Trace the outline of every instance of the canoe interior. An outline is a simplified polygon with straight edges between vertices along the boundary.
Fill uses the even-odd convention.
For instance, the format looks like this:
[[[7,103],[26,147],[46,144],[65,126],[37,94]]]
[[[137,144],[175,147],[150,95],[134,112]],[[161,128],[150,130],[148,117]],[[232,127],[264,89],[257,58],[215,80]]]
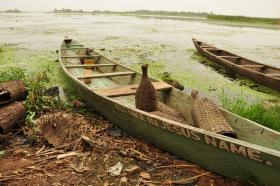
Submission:
[[[210,45],[194,39],[194,41],[201,50],[203,50],[220,58],[226,60],[231,63],[260,73],[270,76],[274,78],[280,79],[280,69],[270,66],[259,63],[236,55],[224,50],[220,49],[217,48]]]
[[[78,78],[80,82],[85,84],[85,79],[90,79],[90,83],[86,84],[88,88],[95,92],[109,92],[112,88],[112,94],[117,94],[111,97],[113,100],[131,108],[135,108],[135,103],[133,91],[130,95],[120,94],[116,92],[126,91],[126,87],[131,86],[137,86],[141,79],[141,74],[106,58],[93,50],[91,59],[95,62],[91,65],[83,66],[80,61],[80,58],[74,56],[84,56],[86,51],[86,47],[73,39],[70,46],[66,46],[63,41],[60,47],[60,51],[61,61],[68,72],[74,77]],[[237,134],[239,140],[251,143],[279,151],[280,149],[280,137],[279,133],[268,128],[262,126],[221,109],[225,117]],[[172,88],[163,84],[164,85],[159,86],[159,90],[157,91],[158,99],[161,102],[181,113],[184,117],[186,121],[192,124],[194,123],[191,115],[191,111],[193,100],[190,96],[174,88]],[[199,42],[200,45],[206,45],[209,49],[207,50],[214,52],[218,55],[223,56],[233,56],[233,54],[223,51],[212,50],[215,48]],[[230,59],[233,63],[244,64],[256,64],[251,61],[244,59],[236,59],[232,58]],[[271,73],[277,72],[272,68],[266,67],[262,70]],[[154,82],[160,82],[153,78],[150,79]],[[88,77],[90,78],[83,78]]]

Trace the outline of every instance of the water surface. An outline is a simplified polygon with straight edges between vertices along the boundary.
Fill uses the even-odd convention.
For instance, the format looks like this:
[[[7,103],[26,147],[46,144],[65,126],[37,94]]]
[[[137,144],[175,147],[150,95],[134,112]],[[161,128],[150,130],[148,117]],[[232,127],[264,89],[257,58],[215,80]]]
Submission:
[[[15,47],[16,51],[14,54],[14,63],[25,68],[32,68],[28,62],[31,56],[40,53],[45,55],[53,60],[57,56],[54,52],[65,35],[70,36],[79,40],[83,43],[93,47],[101,52],[108,57],[121,63],[137,69],[141,63],[149,63],[151,74],[158,77],[162,71],[169,71],[174,77],[178,79],[187,87],[191,89],[197,89],[215,95],[225,92],[229,96],[238,96],[242,95],[259,99],[278,99],[280,94],[275,91],[261,87],[257,89],[262,91],[257,91],[244,84],[245,79],[234,80],[216,72],[213,68],[200,63],[203,59],[197,56],[191,39],[196,38],[205,42],[227,50],[242,56],[262,63],[280,67],[280,30],[276,29],[232,26],[213,24],[196,20],[180,20],[149,18],[144,18],[129,16],[95,15],[60,15],[37,13],[24,13],[20,14],[0,14],[0,44]],[[40,58],[36,58],[31,63],[40,63]]]

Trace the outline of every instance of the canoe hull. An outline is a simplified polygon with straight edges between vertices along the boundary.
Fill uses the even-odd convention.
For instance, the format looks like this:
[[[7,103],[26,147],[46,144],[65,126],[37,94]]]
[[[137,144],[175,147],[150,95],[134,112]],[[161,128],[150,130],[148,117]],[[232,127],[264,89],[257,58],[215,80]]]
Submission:
[[[79,94],[87,103],[91,107],[97,111],[103,116],[124,130],[131,135],[143,140],[166,151],[178,156],[186,160],[199,165],[208,170],[228,177],[246,182],[257,183],[261,185],[277,186],[280,181],[279,173],[279,168],[271,166],[265,164],[245,157],[239,154],[232,153],[214,146],[206,143],[204,134],[189,130],[189,137],[183,136],[167,130],[161,123],[160,121],[153,118],[147,119],[145,115],[145,120],[136,117],[137,113],[134,109],[126,108],[102,97],[94,93],[86,87],[84,87],[78,82],[69,77]],[[279,158],[275,157],[274,163],[280,165]],[[163,127],[159,127],[155,126],[157,122]],[[227,146],[231,146],[228,142]]]
[[[217,56],[199,47],[195,41],[194,39],[194,44],[198,52],[206,57],[212,61],[218,63],[218,64],[227,68],[254,81],[256,81],[255,82],[273,89],[280,91],[280,79],[271,77],[262,73],[257,72],[240,66],[230,62],[228,60],[220,58]],[[258,64],[260,63],[255,63]]]
[[[76,90],[82,99],[86,101],[88,105],[97,111],[106,118],[130,134],[173,154],[177,155],[186,160],[197,164],[208,170],[212,171],[221,175],[247,182],[256,183],[260,185],[265,185],[276,186],[280,181],[280,153],[277,151],[242,141],[219,135],[200,129],[165,119],[131,107],[123,105],[119,102],[111,98],[105,97],[92,90],[85,84],[75,76],[68,71],[63,61],[60,57],[60,64],[64,73],[71,83],[72,87]],[[173,87],[168,94],[173,94],[182,100],[177,100],[178,104],[183,101],[191,103],[192,99],[185,99],[186,95]],[[243,119],[239,118],[234,118],[236,124],[240,123],[237,121]],[[165,92],[161,92],[162,97],[167,96]],[[262,133],[266,133],[264,128],[262,128]]]

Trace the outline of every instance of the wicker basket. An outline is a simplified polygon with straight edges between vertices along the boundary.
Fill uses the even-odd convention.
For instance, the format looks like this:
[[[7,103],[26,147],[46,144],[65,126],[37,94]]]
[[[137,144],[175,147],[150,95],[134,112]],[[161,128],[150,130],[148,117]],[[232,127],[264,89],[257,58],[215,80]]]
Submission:
[[[140,83],[138,87],[136,92],[135,99],[136,108],[140,109],[147,112],[152,112],[157,110],[157,105],[156,90],[153,85],[148,76],[148,72],[147,74],[148,69],[148,65],[147,64],[141,66],[142,70],[142,78]]]
[[[17,100],[21,100],[25,98],[26,94],[26,90],[25,86],[23,82],[19,80],[15,80],[13,81],[8,81],[0,84],[0,93],[2,93],[3,97],[0,96],[0,105],[3,104]]]
[[[196,98],[194,102],[192,109],[192,116],[194,121],[197,126],[197,127],[217,133],[223,135],[235,138],[237,137],[236,133],[233,130],[215,103],[210,100],[206,98]]]
[[[85,50],[81,50],[79,53],[79,55],[84,56],[84,55],[89,57],[80,57],[80,61],[82,64],[86,64],[86,62],[87,61],[88,63],[87,64],[93,64],[95,63],[94,60],[88,58],[92,56],[91,54],[93,50],[90,48],[86,48]],[[91,62],[88,61],[93,61]]]
[[[161,102],[157,102],[157,111],[150,112],[153,114],[167,119],[171,120],[188,125],[192,125],[192,124],[185,120],[185,119],[182,113],[179,112],[165,104]]]

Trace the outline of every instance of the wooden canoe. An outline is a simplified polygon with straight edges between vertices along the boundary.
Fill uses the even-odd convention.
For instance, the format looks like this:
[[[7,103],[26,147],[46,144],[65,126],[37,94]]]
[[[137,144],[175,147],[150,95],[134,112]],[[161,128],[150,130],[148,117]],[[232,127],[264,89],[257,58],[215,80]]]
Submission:
[[[239,74],[247,77],[255,82],[271,88],[280,91],[280,69],[278,68],[263,64],[256,62],[234,54],[224,50],[217,48],[205,43],[195,39],[193,39],[193,42],[198,52],[213,61]]]
[[[141,78],[141,74],[129,68],[114,62],[94,51],[91,57],[95,64],[81,64],[80,56],[85,54],[86,47],[75,40],[73,40],[67,47],[64,41],[61,43],[59,52],[60,60],[60,64],[66,76],[71,82],[73,87],[85,101],[102,115],[117,125],[130,134],[173,154],[177,155],[184,159],[197,164],[206,169],[231,178],[264,185],[277,186],[280,182],[280,133],[265,127],[241,117],[222,109],[221,110],[225,117],[237,134],[238,139],[234,139],[172,120],[161,117],[135,108],[135,102],[134,95]],[[181,91],[161,81],[151,78],[152,81],[157,91],[158,100],[181,113],[189,124],[194,124],[191,114],[191,110],[193,102],[192,97]]]

